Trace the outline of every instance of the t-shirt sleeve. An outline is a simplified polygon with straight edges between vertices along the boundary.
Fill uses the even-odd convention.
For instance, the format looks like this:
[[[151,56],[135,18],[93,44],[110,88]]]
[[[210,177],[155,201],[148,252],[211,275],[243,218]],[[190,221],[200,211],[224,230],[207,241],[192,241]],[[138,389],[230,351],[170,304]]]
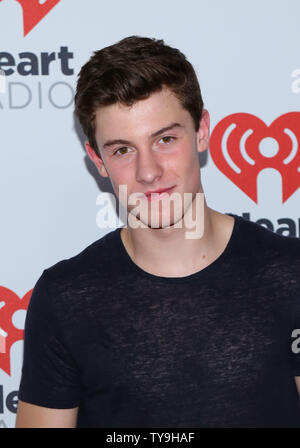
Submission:
[[[18,398],[25,402],[45,407],[62,409],[73,408],[79,406],[80,386],[78,368],[74,360],[63,339],[63,332],[60,327],[57,317],[54,312],[47,286],[47,273],[45,269],[37,282],[33,290],[26,315],[24,338],[24,352],[22,372]]]
[[[292,309],[293,311],[292,321],[293,323],[291,331],[291,349],[292,365],[292,369],[294,376],[300,376],[300,294],[294,301],[294,305]]]

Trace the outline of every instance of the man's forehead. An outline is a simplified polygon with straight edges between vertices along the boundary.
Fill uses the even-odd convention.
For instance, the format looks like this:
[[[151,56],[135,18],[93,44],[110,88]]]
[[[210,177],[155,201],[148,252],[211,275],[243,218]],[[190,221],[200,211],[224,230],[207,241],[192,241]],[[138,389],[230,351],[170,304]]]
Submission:
[[[179,101],[172,92],[168,91],[152,93],[148,98],[137,101],[130,106],[124,104],[118,103],[108,106],[97,108],[95,116],[95,130],[98,137],[103,136],[111,139],[112,135],[121,132],[126,134],[136,129],[137,133],[152,135],[161,128],[168,126],[172,123],[177,123],[184,124],[188,118],[189,114],[181,105]]]
[[[101,106],[96,109],[95,114],[96,118],[101,116],[108,115],[112,115],[117,113],[126,115],[131,113],[132,114],[140,112],[151,112],[151,108],[159,108],[168,107],[173,110],[177,105],[178,109],[183,109],[181,103],[173,92],[170,89],[164,88],[162,90],[151,93],[148,97],[134,101],[131,105],[119,102],[109,105],[105,106]]]

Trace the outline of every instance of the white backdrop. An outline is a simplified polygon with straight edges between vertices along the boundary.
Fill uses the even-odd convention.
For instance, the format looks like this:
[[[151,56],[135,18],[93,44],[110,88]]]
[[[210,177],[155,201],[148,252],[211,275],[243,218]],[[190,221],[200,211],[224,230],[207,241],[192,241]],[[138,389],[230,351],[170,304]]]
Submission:
[[[257,185],[257,203],[241,187],[241,183],[232,181],[233,177],[221,167],[230,166],[230,149],[226,149],[225,135],[219,124],[227,116],[244,113],[255,115],[253,133],[259,118],[268,126],[280,116],[300,110],[300,2],[296,0],[226,0],[187,0],[154,0],[147,2],[138,0],[101,2],[97,0],[0,0],[0,68],[4,71],[0,77],[0,198],[1,202],[0,241],[0,427],[14,427],[22,360],[22,339],[26,305],[33,287],[42,270],[62,259],[71,257],[112,229],[100,229],[96,224],[96,215],[101,207],[95,203],[99,192],[112,192],[109,181],[100,177],[86,155],[83,145],[84,138],[73,116],[73,98],[78,71],[94,51],[111,44],[129,35],[136,35],[162,38],[168,44],[179,48],[196,68],[205,104],[211,115],[211,130],[216,137],[214,147],[200,159],[203,185],[208,205],[219,211],[240,214],[285,235],[300,236],[300,123],[299,114],[281,119],[279,135],[272,128],[258,135],[256,153],[266,165],[255,178],[251,173],[251,160],[242,173],[251,191]],[[288,147],[284,162],[280,161],[280,169],[274,169],[284,146]],[[291,188],[288,198],[283,202],[282,191]],[[216,161],[221,159],[222,150],[226,161],[218,167]],[[238,130],[241,122],[232,120]],[[280,144],[280,131],[284,138]],[[24,37],[23,18],[26,28]]]

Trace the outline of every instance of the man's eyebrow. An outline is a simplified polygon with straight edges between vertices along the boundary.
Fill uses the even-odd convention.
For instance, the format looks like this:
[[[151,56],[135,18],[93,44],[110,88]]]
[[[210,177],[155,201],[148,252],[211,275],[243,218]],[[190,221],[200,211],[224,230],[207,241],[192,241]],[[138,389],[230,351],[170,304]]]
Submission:
[[[183,128],[183,127],[184,126],[179,123],[173,123],[167,126],[162,128],[151,135],[151,138],[155,137],[159,135],[176,127]]]
[[[179,123],[174,122],[176,123],[173,123],[160,129],[152,134],[151,134],[150,138],[152,138],[156,137],[161,134],[174,128],[181,128],[185,127],[181,124]],[[132,144],[130,141],[122,139],[116,139],[112,140],[107,140],[103,145],[103,149],[108,148],[106,147],[112,146],[117,144],[132,145]]]

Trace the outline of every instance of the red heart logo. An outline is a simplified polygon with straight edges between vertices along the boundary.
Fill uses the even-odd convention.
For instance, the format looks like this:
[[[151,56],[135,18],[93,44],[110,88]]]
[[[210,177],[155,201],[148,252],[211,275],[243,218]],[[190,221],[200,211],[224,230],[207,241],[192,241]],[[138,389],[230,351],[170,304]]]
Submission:
[[[216,125],[211,135],[210,142],[210,154],[217,168],[251,199],[257,204],[257,176],[264,168],[274,168],[281,174],[282,182],[282,194],[284,203],[300,186],[300,112],[291,112],[280,116],[268,126],[260,119],[254,115],[243,113],[238,113],[227,116]],[[262,145],[267,139],[271,139],[277,146],[277,150],[270,156],[262,153]]]
[[[47,0],[42,3],[38,0],[17,0],[21,6],[23,10],[24,35],[25,36],[52,10],[61,0]]]
[[[24,339],[24,331],[15,327],[12,319],[15,312],[19,310],[27,310],[30,298],[33,290],[27,292],[21,300],[14,292],[7,288],[0,286],[0,368],[9,375],[11,375],[10,360],[10,348],[15,342]]]

